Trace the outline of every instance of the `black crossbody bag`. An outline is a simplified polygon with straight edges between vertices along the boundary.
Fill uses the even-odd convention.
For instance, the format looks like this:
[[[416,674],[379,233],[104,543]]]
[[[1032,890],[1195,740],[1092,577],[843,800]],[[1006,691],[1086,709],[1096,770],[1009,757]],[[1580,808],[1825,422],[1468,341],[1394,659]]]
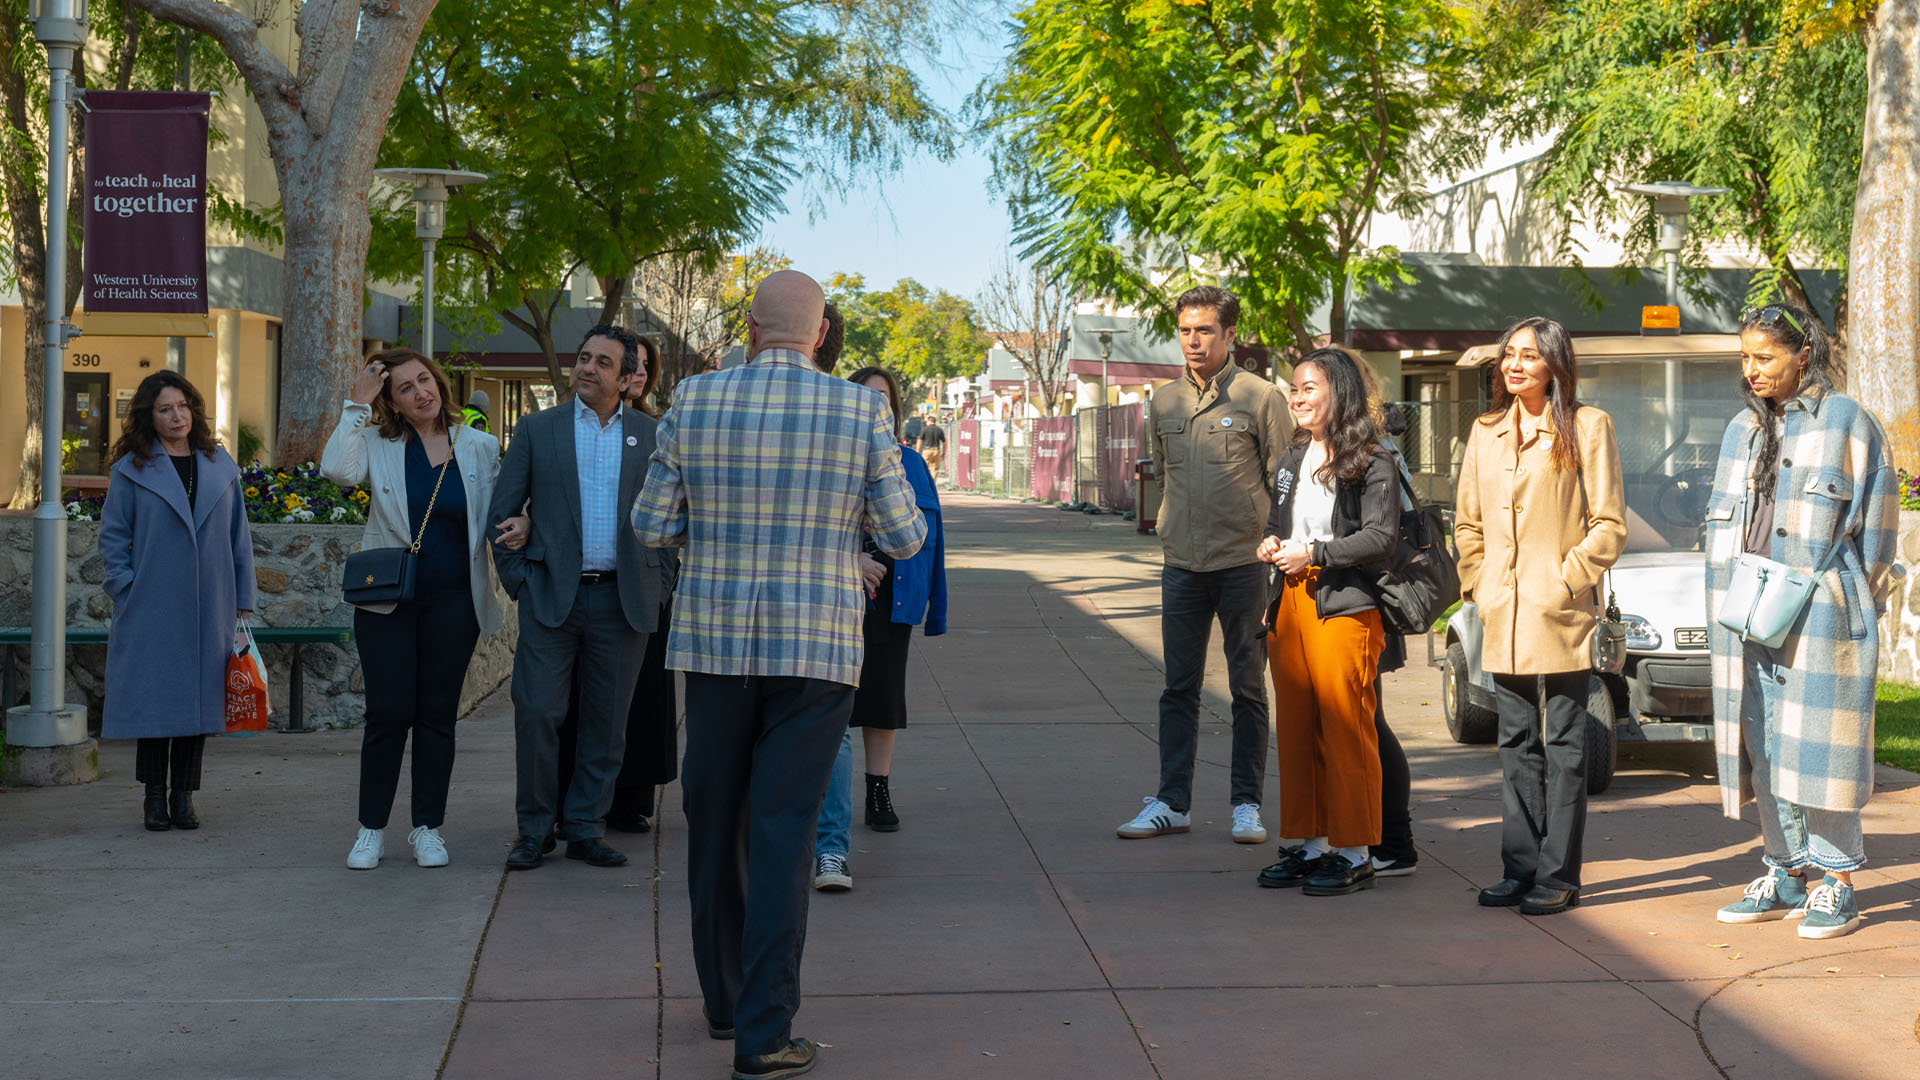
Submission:
[[[342,581],[343,600],[352,605],[409,603],[414,599],[418,554],[446,472],[454,459],[454,436],[450,428],[448,454],[440,469],[428,506],[412,544],[406,547],[387,547],[367,549],[350,554],[345,562]]]

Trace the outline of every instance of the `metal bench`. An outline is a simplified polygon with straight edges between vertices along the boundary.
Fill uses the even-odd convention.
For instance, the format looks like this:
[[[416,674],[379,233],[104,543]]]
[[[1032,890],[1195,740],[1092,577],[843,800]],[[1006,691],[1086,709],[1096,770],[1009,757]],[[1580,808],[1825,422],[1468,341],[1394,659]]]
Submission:
[[[311,643],[346,644],[353,640],[352,627],[255,627],[251,631],[259,645],[284,644],[293,646],[294,654],[288,691],[287,732],[305,731],[303,698],[304,674],[300,651],[302,645]],[[104,627],[67,627],[65,634],[68,645],[106,645],[109,630]],[[0,703],[12,704],[16,691],[16,675],[10,652],[0,657]],[[0,627],[0,646],[29,645],[31,641],[31,627]]]

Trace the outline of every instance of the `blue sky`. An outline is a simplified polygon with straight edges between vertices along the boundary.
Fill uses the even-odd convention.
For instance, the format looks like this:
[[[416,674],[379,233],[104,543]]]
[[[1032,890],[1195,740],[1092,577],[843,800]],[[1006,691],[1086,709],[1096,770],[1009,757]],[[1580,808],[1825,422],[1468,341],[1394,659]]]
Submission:
[[[842,199],[829,198],[811,223],[800,191],[789,193],[787,212],[775,218],[762,232],[758,242],[784,252],[797,268],[823,281],[835,272],[860,273],[870,289],[885,289],[904,276],[972,299],[1010,243],[1011,227],[1004,205],[990,198],[986,187],[991,170],[984,148],[964,143],[952,161],[942,162],[923,152],[909,158],[899,173],[878,181],[865,180]],[[967,96],[996,65],[1005,48],[1005,26],[997,16],[978,18],[977,24],[955,38],[938,65],[914,64],[928,92],[939,105],[956,115]]]

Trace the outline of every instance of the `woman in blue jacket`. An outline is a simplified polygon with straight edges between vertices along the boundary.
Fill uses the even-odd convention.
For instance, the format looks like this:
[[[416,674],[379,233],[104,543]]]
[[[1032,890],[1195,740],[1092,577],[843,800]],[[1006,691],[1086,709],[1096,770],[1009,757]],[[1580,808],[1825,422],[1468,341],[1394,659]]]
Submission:
[[[943,532],[939,502],[930,471],[922,456],[902,442],[902,465],[927,525],[927,539],[914,557],[896,561],[870,544],[861,557],[863,577],[870,598],[864,623],[864,660],[849,727],[862,728],[866,766],[866,825],[877,832],[897,832],[900,821],[891,804],[889,778],[895,733],[906,725],[907,666],[913,626],[923,624],[928,637],[946,632],[946,593]],[[818,823],[815,889],[844,892],[853,886],[847,865],[852,817],[852,755],[850,730],[837,758]],[[849,379],[885,395],[893,415],[896,438],[901,438],[902,400],[896,377],[884,368],[871,366],[856,371]]]

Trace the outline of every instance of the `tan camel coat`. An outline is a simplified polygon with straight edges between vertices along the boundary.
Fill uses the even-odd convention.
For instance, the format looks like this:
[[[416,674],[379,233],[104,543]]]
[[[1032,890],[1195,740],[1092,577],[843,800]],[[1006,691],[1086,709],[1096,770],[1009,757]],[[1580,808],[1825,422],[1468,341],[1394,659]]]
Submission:
[[[1581,464],[1579,472],[1562,471],[1550,460],[1553,441],[1558,435],[1549,409],[1532,438],[1521,445],[1518,402],[1504,413],[1472,424],[1456,492],[1455,535],[1464,599],[1477,604],[1484,631],[1481,661],[1485,671],[1506,674],[1544,674],[1586,670],[1590,665],[1590,640],[1601,610],[1602,576],[1624,550],[1626,534],[1622,469],[1611,416],[1596,407],[1580,406],[1575,417]]]

